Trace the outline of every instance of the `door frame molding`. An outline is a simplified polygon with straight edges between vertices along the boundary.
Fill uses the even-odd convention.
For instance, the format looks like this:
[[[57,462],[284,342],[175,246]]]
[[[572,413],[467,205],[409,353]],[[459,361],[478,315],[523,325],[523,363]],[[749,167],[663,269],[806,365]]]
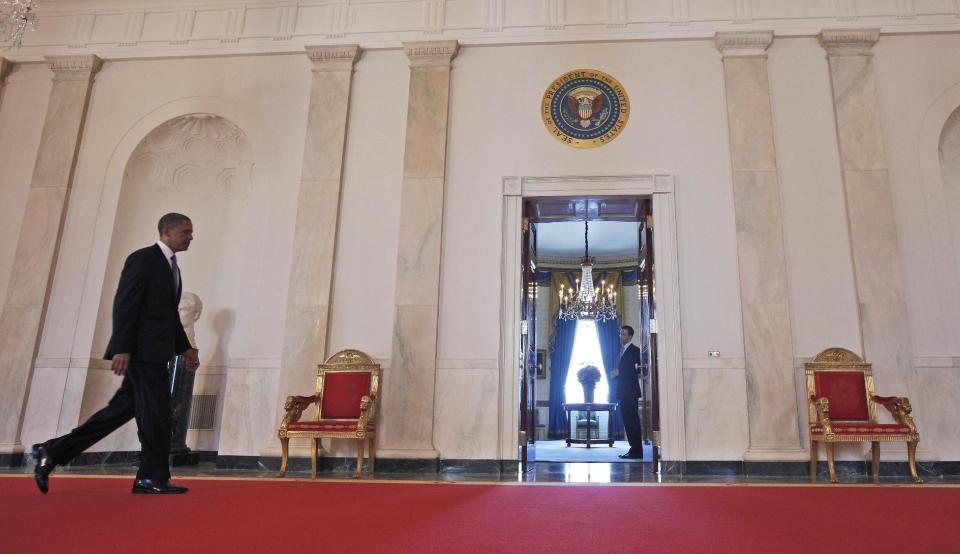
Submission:
[[[645,175],[582,176],[509,176],[502,179],[502,222],[499,377],[499,459],[504,460],[518,460],[519,396],[521,350],[519,337],[521,281],[520,277],[522,205],[524,198],[558,196],[647,196],[653,198],[654,248],[657,269],[658,329],[657,340],[660,368],[659,385],[662,461],[685,461],[684,385],[682,359],[675,179],[673,175],[649,174]]]

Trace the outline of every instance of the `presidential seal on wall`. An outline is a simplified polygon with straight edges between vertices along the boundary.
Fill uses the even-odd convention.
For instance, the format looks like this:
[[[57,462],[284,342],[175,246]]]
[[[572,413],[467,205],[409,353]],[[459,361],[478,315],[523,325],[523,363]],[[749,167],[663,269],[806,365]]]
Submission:
[[[611,76],[603,72],[589,69],[580,69],[565,73],[553,81],[544,93],[541,106],[542,119],[548,131],[559,141],[576,148],[591,148],[603,145],[617,137],[624,127],[629,117],[629,98],[623,86]]]

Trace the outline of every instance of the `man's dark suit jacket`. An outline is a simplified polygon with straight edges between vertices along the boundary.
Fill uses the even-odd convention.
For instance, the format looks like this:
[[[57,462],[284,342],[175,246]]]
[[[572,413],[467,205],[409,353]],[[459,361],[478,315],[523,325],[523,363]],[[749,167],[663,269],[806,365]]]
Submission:
[[[126,259],[113,304],[113,333],[103,358],[110,360],[118,353],[130,353],[131,361],[164,364],[174,356],[187,350],[190,345],[178,314],[179,292],[175,288],[172,270],[160,247],[156,244],[134,252]]]
[[[617,394],[619,398],[636,399],[641,395],[638,376],[638,367],[641,362],[640,356],[641,352],[637,346],[631,343],[627,347],[623,354],[619,357],[617,383]]]

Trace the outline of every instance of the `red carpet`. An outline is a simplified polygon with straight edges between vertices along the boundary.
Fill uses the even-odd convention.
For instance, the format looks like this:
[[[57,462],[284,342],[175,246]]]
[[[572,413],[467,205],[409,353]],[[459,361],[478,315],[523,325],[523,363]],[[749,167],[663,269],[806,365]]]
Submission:
[[[870,486],[607,486],[428,483],[279,481],[273,480],[177,479],[192,489],[187,495],[155,497],[129,494],[130,479],[66,477],[54,474],[50,494],[43,496],[35,488],[31,476],[0,476],[0,552],[352,552],[664,552],[960,552],[960,488],[929,486],[916,487]]]

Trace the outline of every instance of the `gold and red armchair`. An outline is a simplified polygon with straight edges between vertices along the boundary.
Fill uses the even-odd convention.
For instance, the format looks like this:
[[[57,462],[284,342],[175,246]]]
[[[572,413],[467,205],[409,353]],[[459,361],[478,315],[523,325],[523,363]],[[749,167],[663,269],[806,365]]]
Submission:
[[[813,361],[805,365],[806,369],[810,444],[810,477],[815,480],[818,460],[818,442],[825,445],[831,482],[837,483],[834,455],[834,445],[839,442],[871,442],[873,482],[878,482],[881,441],[906,442],[910,471],[915,482],[922,483],[916,469],[916,451],[919,435],[911,415],[912,407],[906,397],[883,397],[875,395],[872,366],[854,353],[842,348],[830,348],[817,355]],[[896,423],[878,423],[877,404],[884,406],[893,417]]]
[[[286,413],[277,433],[282,445],[282,460],[278,478],[285,475],[288,459],[289,441],[291,437],[311,438],[311,463],[313,479],[317,474],[317,457],[320,438],[342,438],[357,440],[357,463],[354,478],[360,477],[364,454],[364,443],[369,439],[369,456],[371,477],[375,474],[376,417],[380,378],[380,368],[365,353],[355,350],[344,350],[330,357],[324,364],[320,364],[317,378],[316,393],[312,396],[288,396],[285,405]],[[303,413],[312,405],[316,405],[315,418],[303,419]]]

